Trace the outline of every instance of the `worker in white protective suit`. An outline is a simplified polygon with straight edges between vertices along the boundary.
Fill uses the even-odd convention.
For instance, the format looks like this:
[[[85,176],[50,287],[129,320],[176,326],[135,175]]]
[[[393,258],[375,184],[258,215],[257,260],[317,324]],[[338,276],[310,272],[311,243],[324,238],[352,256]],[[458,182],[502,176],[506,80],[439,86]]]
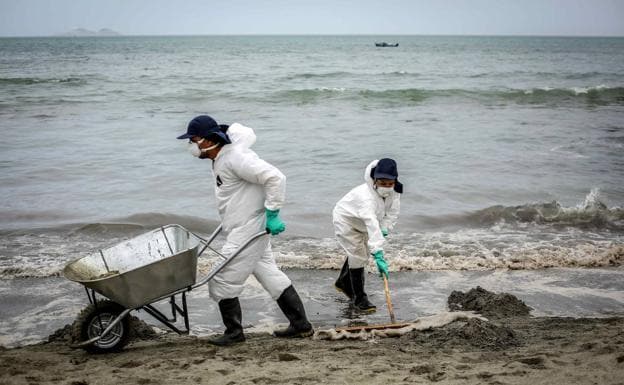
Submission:
[[[367,312],[376,312],[376,307],[370,302],[364,289],[365,278],[365,267],[371,254],[374,257],[379,273],[388,276],[388,265],[384,257],[383,247],[385,239],[393,228],[398,217],[400,206],[400,195],[403,191],[403,186],[398,180],[398,173],[396,161],[388,158],[372,161],[367,167],[364,175],[365,183],[354,188],[337,203],[333,211],[333,222],[335,234],[339,243],[348,254],[335,285],[337,289],[349,297],[356,309]]]
[[[211,159],[216,199],[222,223],[222,230],[226,237],[226,242],[221,251],[225,255],[229,255],[253,235],[265,229],[274,236],[285,230],[285,225],[278,214],[285,200],[285,176],[275,167],[260,158],[250,147],[255,141],[255,135],[252,129],[237,123],[230,125],[220,125],[210,116],[202,115],[194,118],[188,125],[186,133],[177,139],[189,139],[189,151],[199,159]],[[272,254],[269,236],[264,236],[257,239],[209,281],[209,293],[218,304],[226,330],[222,336],[208,341],[213,344],[222,346],[244,341],[241,309],[238,297],[243,290],[246,279],[252,274],[278,304],[290,323],[286,329],[273,332],[276,337],[306,337],[312,335],[313,329],[306,316],[304,307],[290,280],[277,266]]]

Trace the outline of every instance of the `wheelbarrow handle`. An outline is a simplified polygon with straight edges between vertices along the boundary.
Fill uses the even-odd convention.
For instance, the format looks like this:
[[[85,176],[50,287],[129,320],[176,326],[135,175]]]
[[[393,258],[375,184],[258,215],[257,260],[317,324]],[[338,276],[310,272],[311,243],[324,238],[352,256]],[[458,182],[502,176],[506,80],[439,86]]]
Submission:
[[[198,254],[198,257],[202,255],[203,253],[209,246],[222,230],[222,225],[220,224],[207,239],[204,239],[195,234],[192,235],[194,235],[201,240],[199,241],[205,245],[203,247]]]
[[[233,260],[237,256],[253,242],[261,237],[269,234],[268,230],[254,234],[236,249],[233,253],[228,256],[222,261],[204,278],[200,281],[191,286],[191,290],[203,285],[207,283],[211,279]],[[216,235],[216,233],[213,238],[211,235],[211,241]],[[208,246],[209,242],[204,248],[204,249]],[[220,226],[218,230],[220,231]]]

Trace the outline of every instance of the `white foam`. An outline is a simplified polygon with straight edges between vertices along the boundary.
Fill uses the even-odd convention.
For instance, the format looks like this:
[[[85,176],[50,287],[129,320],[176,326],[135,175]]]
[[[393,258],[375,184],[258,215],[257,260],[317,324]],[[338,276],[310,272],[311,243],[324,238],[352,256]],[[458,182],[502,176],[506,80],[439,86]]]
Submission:
[[[603,205],[600,199],[600,188],[592,188],[582,203],[576,206],[577,209],[582,210],[586,210],[594,208]]]
[[[533,94],[535,90],[544,91],[548,92],[549,91],[554,90],[554,88],[552,87],[545,86],[543,87],[539,87],[535,89],[529,89],[524,91],[524,94],[529,95]]]
[[[604,84],[593,87],[572,87],[571,89],[575,94],[576,95],[586,94],[592,91],[598,91],[609,88],[605,85]]]
[[[321,91],[339,92],[344,92],[346,89],[342,87],[321,87],[317,89]]]
[[[578,206],[564,207],[557,204],[529,204],[517,207],[505,207],[492,213],[501,218],[489,228],[479,227],[448,231],[432,231],[411,233],[399,231],[391,234],[384,249],[390,263],[390,270],[475,270],[498,269],[539,269],[549,267],[589,267],[616,266],[624,263],[624,234],[601,230],[601,220],[610,226],[622,226],[622,209],[606,207],[601,201],[600,190],[594,187]],[[123,238],[115,237],[102,240],[82,233],[68,235],[63,232],[5,235],[0,246],[0,279],[59,276],[66,263],[101,248],[119,243]],[[294,238],[274,239],[273,253],[280,268],[314,269],[340,269],[346,256],[334,237],[316,238]],[[198,259],[198,279],[209,273],[219,259],[210,250]],[[218,250],[223,240],[217,239],[214,247]],[[525,207],[528,214],[515,218]],[[594,231],[582,229],[595,225],[599,227]],[[374,272],[375,266],[371,257],[369,268]],[[507,218],[512,222],[507,224],[503,218]],[[487,210],[479,216],[489,215]],[[555,228],[558,223],[566,227]],[[469,219],[479,221],[481,217]],[[535,218],[529,217],[534,212]]]

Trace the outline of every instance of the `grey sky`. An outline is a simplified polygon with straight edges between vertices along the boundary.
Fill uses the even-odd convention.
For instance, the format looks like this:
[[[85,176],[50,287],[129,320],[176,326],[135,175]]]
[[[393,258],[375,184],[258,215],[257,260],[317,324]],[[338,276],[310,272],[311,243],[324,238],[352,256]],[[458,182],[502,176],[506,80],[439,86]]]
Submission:
[[[0,36],[43,36],[63,33],[78,27],[94,30],[109,28],[127,35],[248,34],[447,34],[624,36],[624,0],[380,0],[187,0],[183,1],[165,0],[0,0]]]

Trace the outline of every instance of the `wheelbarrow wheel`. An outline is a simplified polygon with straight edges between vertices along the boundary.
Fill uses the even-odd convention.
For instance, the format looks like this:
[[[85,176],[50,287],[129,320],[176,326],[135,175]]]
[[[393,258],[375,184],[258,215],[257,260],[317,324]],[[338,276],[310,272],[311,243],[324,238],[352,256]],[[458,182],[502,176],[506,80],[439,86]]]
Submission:
[[[74,341],[86,341],[99,336],[126,308],[112,301],[107,300],[103,300],[91,305],[82,310],[73,326],[72,335]],[[97,341],[83,348],[92,353],[103,353],[119,351],[130,341],[130,326],[129,317],[126,316],[106,335]]]

